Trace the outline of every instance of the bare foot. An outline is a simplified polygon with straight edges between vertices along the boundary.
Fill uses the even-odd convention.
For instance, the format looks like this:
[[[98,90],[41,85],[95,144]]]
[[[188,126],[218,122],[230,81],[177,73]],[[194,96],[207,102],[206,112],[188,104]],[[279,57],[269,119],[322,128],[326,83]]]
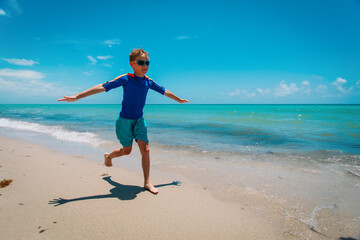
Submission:
[[[110,154],[106,153],[104,155],[104,165],[108,167],[111,167],[112,165],[112,159],[110,158]]]
[[[154,187],[151,183],[145,183],[144,186],[145,190],[149,191],[154,194],[158,194],[158,189]]]

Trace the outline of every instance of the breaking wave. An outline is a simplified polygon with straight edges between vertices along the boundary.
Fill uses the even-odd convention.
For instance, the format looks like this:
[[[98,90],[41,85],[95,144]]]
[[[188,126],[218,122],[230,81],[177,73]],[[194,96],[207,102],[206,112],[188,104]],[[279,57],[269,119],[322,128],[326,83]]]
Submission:
[[[71,142],[83,143],[91,145],[97,147],[107,142],[99,138],[96,134],[89,132],[82,132],[72,131],[65,129],[61,126],[52,126],[29,122],[9,119],[5,118],[0,118],[0,127],[10,128],[12,129],[23,130],[41,133],[48,134],[57,139],[60,140]]]

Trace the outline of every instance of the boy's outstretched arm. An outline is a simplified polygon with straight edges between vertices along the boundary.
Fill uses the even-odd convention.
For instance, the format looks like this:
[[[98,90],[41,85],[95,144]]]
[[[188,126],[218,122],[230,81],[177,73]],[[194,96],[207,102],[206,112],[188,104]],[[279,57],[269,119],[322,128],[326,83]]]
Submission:
[[[186,103],[191,102],[185,99],[182,99],[178,97],[170,91],[166,89],[164,95],[180,103]]]
[[[99,84],[85,91],[75,95],[71,96],[64,96],[64,98],[56,100],[58,101],[62,101],[73,102],[85,97],[105,91],[105,88],[101,85],[103,84]]]

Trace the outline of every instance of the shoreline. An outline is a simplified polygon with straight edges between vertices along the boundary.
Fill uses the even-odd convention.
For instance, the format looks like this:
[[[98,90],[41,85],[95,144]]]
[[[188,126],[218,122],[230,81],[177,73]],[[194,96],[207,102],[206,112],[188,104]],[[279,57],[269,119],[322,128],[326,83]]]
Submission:
[[[215,180],[225,177],[217,174],[208,162],[202,165],[204,156],[191,154],[178,153],[156,149],[152,149],[152,163],[151,178],[154,185],[164,185],[157,197],[142,191],[142,173],[137,149],[127,158],[115,163],[113,168],[106,168],[101,161],[92,161],[86,155],[60,153],[50,148],[6,137],[1,134],[1,166],[0,171],[4,177],[14,179],[13,183],[6,188],[0,190],[2,200],[6,203],[2,209],[2,226],[9,226],[23,220],[12,216],[12,211],[6,210],[7,206],[11,209],[18,208],[14,203],[23,197],[22,191],[27,197],[21,202],[25,207],[25,200],[36,204],[26,211],[26,215],[31,217],[38,208],[50,215],[59,207],[66,212],[57,210],[62,219],[66,218],[65,214],[75,205],[79,215],[90,210],[92,205],[105,216],[113,211],[110,204],[120,205],[124,201],[132,201],[131,213],[128,208],[121,209],[129,214],[124,218],[133,218],[139,215],[150,221],[158,214],[150,210],[139,212],[147,204],[155,205],[157,210],[162,217],[153,227],[158,228],[167,224],[170,219],[180,214],[181,218],[176,220],[176,225],[188,227],[178,233],[164,229],[158,232],[156,239],[183,238],[195,239],[195,237],[215,239],[308,239],[323,239],[345,237],[359,237],[357,228],[350,230],[359,225],[360,217],[347,223],[349,227],[341,226],[341,231],[337,228],[329,229],[339,223],[336,212],[341,207],[330,203],[326,205],[315,205],[306,210],[288,199],[279,197],[249,186],[243,183],[252,174],[262,174],[266,171],[283,171],[289,174],[289,169],[274,168],[268,164],[264,166],[257,163],[242,163],[244,177],[238,180],[229,178],[230,182]],[[116,197],[101,199],[100,193],[108,194],[109,184],[101,178],[110,176],[113,181],[122,184],[121,190],[115,190]],[[64,198],[77,198],[86,196],[93,198],[86,200],[79,200],[53,208],[47,202],[59,197]],[[50,224],[53,233],[68,232],[67,239],[71,239],[70,234],[78,231],[66,224],[58,231]],[[23,188],[22,184],[33,186],[41,185],[44,189],[38,189],[38,194],[34,197]],[[6,199],[4,193],[16,184],[20,192]],[[317,179],[319,174],[314,170],[309,173],[309,168],[305,168],[299,174],[306,174]],[[84,226],[77,217],[72,223],[82,229],[79,234],[84,234]],[[183,159],[197,161],[194,166],[186,166]],[[94,233],[99,240],[102,230],[94,225],[96,229]],[[26,173],[19,173],[19,169],[25,168],[20,161],[26,161]],[[44,184],[49,178],[57,187],[51,187]],[[109,217],[115,221],[122,221],[120,216],[113,216]],[[138,238],[142,237],[134,233],[126,238]],[[66,239],[58,236],[53,238],[46,235],[46,239]],[[133,220],[131,227],[136,229],[138,222]],[[60,184],[66,178],[67,188]],[[173,183],[177,181],[184,182],[179,186]],[[234,166],[230,166],[226,171],[230,173]],[[184,212],[193,217],[186,219]],[[195,221],[194,226],[189,226],[189,222]],[[140,221],[139,224],[143,226],[146,222]],[[90,239],[96,239],[89,235],[85,236]],[[193,215],[200,211],[202,215]],[[125,229],[128,223],[122,223]],[[112,239],[116,235],[107,235]],[[34,180],[28,177],[33,174]],[[106,207],[98,202],[104,202]],[[96,217],[101,218],[96,211]],[[329,217],[329,221],[322,222]],[[36,149],[36,153],[30,153]],[[44,170],[50,170],[44,174]],[[8,222],[9,218],[14,220]],[[5,232],[1,235],[7,236]]]

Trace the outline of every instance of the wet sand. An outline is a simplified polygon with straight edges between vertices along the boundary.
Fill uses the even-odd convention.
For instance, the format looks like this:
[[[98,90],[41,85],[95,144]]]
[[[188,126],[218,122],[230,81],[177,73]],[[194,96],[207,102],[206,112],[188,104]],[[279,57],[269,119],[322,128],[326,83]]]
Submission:
[[[156,168],[167,172],[171,172],[185,176],[210,191],[215,198],[247,207],[253,209],[279,224],[283,230],[283,239],[360,239],[360,207],[358,199],[360,199],[360,178],[355,175],[348,173],[347,169],[340,165],[306,161],[294,161],[286,155],[282,156],[273,154],[253,155],[239,155],[216,152],[203,152],[169,151],[170,157],[158,149],[152,156],[157,160]],[[166,155],[166,159],[161,158]]]

